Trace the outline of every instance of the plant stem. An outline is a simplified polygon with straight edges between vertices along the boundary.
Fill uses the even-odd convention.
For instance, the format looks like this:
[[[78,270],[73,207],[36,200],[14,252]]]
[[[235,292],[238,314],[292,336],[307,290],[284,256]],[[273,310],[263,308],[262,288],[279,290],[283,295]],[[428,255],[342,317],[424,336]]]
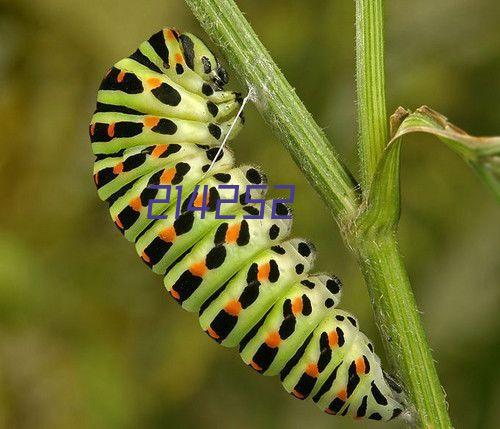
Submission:
[[[358,205],[357,196],[352,177],[343,165],[334,149],[319,126],[315,122],[254,32],[247,21],[232,0],[186,0],[203,27],[221,49],[232,66],[254,92],[257,107],[266,121],[279,137],[298,165],[304,172],[341,224],[346,220],[353,217]]]
[[[388,140],[388,126],[385,97],[384,52],[384,29],[383,8],[384,0],[356,0],[356,63],[357,97],[359,132],[359,148],[361,171],[361,181],[365,193],[367,192],[379,160]]]
[[[415,408],[423,427],[435,429],[451,427],[444,397],[403,262],[396,243],[394,227],[389,232],[381,228],[388,219],[368,215],[370,225],[367,229],[360,216],[361,208],[367,210],[367,200],[361,206],[350,175],[339,160],[338,156],[265,49],[233,0],[186,0],[205,30],[222,51],[238,74],[254,91],[257,108],[330,208],[344,235],[346,242],[356,255],[369,288],[378,325],[386,350],[395,369],[409,394],[410,406]],[[363,69],[358,74],[358,86],[361,130],[360,147],[364,184],[370,182],[387,140],[383,62],[382,0],[358,2],[358,29],[364,36],[358,38],[358,66]],[[393,215],[393,225],[397,223],[397,216]],[[384,196],[377,202],[384,204]]]
[[[360,238],[356,247],[360,266],[368,286],[377,323],[394,373],[399,379],[404,381],[404,386],[411,402],[417,413],[418,427],[437,429],[452,427],[443,390],[441,386],[411,287],[409,279],[393,233],[378,236],[376,240],[371,240],[367,237]]]

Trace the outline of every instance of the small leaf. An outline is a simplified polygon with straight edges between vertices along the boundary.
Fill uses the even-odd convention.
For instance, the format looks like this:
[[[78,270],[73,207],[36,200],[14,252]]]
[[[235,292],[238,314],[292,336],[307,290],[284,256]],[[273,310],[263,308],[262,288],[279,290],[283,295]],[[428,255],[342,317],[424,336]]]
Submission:
[[[436,136],[475,170],[485,183],[500,201],[500,137],[478,137],[472,136],[449,122],[446,117],[426,106],[422,106],[412,114],[400,107],[391,118],[391,132],[394,132],[392,139],[387,148],[396,140],[406,134],[418,132],[428,133]]]

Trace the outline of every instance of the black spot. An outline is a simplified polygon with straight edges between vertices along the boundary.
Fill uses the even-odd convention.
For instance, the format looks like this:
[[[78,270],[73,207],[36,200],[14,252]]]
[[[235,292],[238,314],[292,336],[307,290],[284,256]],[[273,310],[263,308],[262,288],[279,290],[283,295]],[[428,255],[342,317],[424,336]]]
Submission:
[[[289,215],[289,211],[288,207],[284,204],[283,203],[280,203],[276,204],[276,211],[277,215],[284,217]]]
[[[120,91],[124,92],[128,94],[139,94],[143,92],[144,88],[140,79],[134,74],[130,72],[125,73],[121,82],[118,82],[117,78],[120,72],[120,70],[114,67],[113,67],[106,77],[102,80],[99,90],[103,90]]]
[[[223,341],[230,333],[236,325],[239,317],[228,314],[225,310],[221,310],[210,324],[211,329],[216,332],[219,337],[216,341],[219,342]]]
[[[302,297],[303,306],[302,310],[302,314],[305,316],[307,316],[311,314],[312,312],[312,305],[310,300],[307,295],[303,294]]]
[[[292,305],[291,301],[290,299],[286,299],[283,304],[283,314],[284,318],[287,318],[289,316],[293,316]]]
[[[143,115],[144,113],[126,106],[120,105],[115,105],[98,102],[97,101],[95,113],[102,112],[115,112],[128,114],[135,115]]]
[[[136,211],[129,206],[127,206],[119,213],[118,217],[120,221],[123,226],[123,230],[127,230],[138,220],[140,216],[140,212]]]
[[[216,104],[211,101],[207,101],[207,106],[208,110],[213,117],[216,117],[219,111],[219,110]]]
[[[261,373],[266,371],[269,367],[278,353],[279,349],[278,347],[271,348],[266,344],[264,343],[260,345],[257,351],[253,356],[253,360],[258,366],[262,368],[262,370],[257,371]]]
[[[345,339],[343,330],[337,326],[336,331],[338,338],[338,346],[341,347],[345,344]]]
[[[333,414],[337,414],[343,406],[345,403],[343,400],[337,397],[329,404],[328,408]]]
[[[181,303],[189,298],[203,282],[202,278],[194,275],[188,270],[186,270],[173,285],[172,289],[179,294],[179,298],[175,300]]]
[[[301,281],[301,284],[309,288],[310,289],[314,289],[315,285],[315,283],[307,279]]]
[[[372,414],[367,418],[374,420],[382,420],[382,416],[378,413],[376,412]]]
[[[307,373],[303,373],[297,384],[295,385],[294,390],[296,392],[302,395],[302,398],[297,398],[302,400],[307,398],[313,389],[317,381],[317,378],[309,376]]]
[[[304,242],[300,242],[298,245],[298,250],[299,254],[305,257],[308,257],[311,253],[311,249],[308,244]]]
[[[170,182],[174,185],[181,183],[185,175],[190,171],[191,167],[188,163],[184,162],[180,162],[175,166],[176,172],[174,176]]]
[[[202,56],[201,59],[204,69],[204,73],[207,74],[209,74],[212,70],[212,66],[210,61],[206,56]]]
[[[296,265],[295,268],[296,273],[300,275],[301,274],[304,272],[304,267],[305,269],[304,265],[299,263],[299,264]]]
[[[358,408],[356,413],[356,417],[363,417],[366,415],[367,407],[367,402],[368,396],[365,395],[362,400],[361,404]]]
[[[318,360],[318,368],[319,372],[322,372],[327,366],[331,360],[332,356],[332,351],[330,348],[326,348],[321,351],[320,356]],[[324,334],[326,335],[326,339],[328,342],[328,337],[325,332]]]
[[[390,419],[392,420],[393,419],[397,417],[401,414],[402,410],[403,409],[397,408],[396,407],[393,411],[393,413]]]
[[[280,229],[277,224],[273,224],[269,230],[269,236],[271,240],[272,240],[276,239],[279,235]]]
[[[218,126],[212,123],[211,122],[208,126],[208,129],[210,133],[214,138],[218,140],[221,136],[221,128]]]
[[[355,327],[357,326],[356,320],[353,317],[349,316],[347,318],[351,324]]]
[[[224,183],[228,183],[231,179],[231,175],[226,173],[218,173],[213,175],[213,177],[220,182]]]
[[[374,381],[372,381],[371,384],[371,392],[376,402],[381,405],[387,405],[388,403],[387,399],[378,388],[376,385]]]
[[[295,329],[296,322],[296,318],[292,315],[284,319],[279,329],[279,335],[282,340],[288,339],[287,338],[291,335],[292,335]]]
[[[282,246],[276,245],[274,246],[272,246],[271,249],[272,250],[276,253],[282,255],[286,253],[286,251]]]
[[[138,49],[128,57],[132,59],[140,64],[141,64],[153,71],[157,72],[158,73],[162,73],[162,70],[158,67],[146,56]],[[167,52],[167,58],[168,56],[168,49],[165,45],[165,49]],[[169,68],[168,65],[168,61],[167,63],[165,68]]]
[[[248,307],[254,303],[258,297],[259,293],[259,289],[260,283],[258,282],[253,282],[245,287],[242,292],[239,298],[239,300],[243,309],[247,308]]]
[[[162,103],[171,106],[176,106],[180,103],[181,99],[180,93],[174,88],[166,83],[162,83],[159,87],[155,88],[151,91],[154,96]]]
[[[328,308],[330,308],[334,306],[334,304],[335,304],[333,299],[329,298],[325,300],[325,306]]]
[[[219,153],[218,154],[219,148],[220,147],[212,147],[205,152],[207,159],[211,161],[215,161],[214,160],[217,155],[217,161],[221,160],[224,154],[224,151],[222,151]]]
[[[123,172],[127,172],[132,170],[140,166],[144,163],[146,159],[146,155],[142,153],[138,153],[130,156],[123,161]]]
[[[347,390],[346,388],[347,393],[347,397],[350,397],[358,385],[360,381],[360,377],[357,374],[355,361],[352,361],[348,369],[348,377]]]
[[[213,95],[214,91],[212,87],[208,84],[207,83],[203,83],[202,88],[202,93],[207,96],[209,96]]]
[[[168,63],[168,50],[166,45],[164,36],[163,31],[160,31],[151,36],[148,41],[153,48],[156,53],[164,62]]]
[[[268,278],[271,283],[275,283],[279,278],[280,277],[280,273],[277,262],[273,259],[272,259],[269,261],[270,267],[269,277]]]
[[[337,315],[335,316],[336,320],[341,321],[342,321],[346,318],[345,317],[341,315]]]
[[[262,177],[258,170],[257,170],[253,168],[249,168],[246,173],[246,177],[249,182],[253,184],[258,184],[262,183]]]
[[[370,365],[369,361],[365,355],[363,355],[363,359],[365,368],[364,374],[368,374],[370,371]]]
[[[329,291],[333,294],[338,294],[340,291],[342,285],[340,280],[335,276],[334,276],[326,281],[326,286]]]
[[[202,168],[202,172],[204,172],[204,173],[208,171],[210,167],[210,164],[205,164],[207,165],[203,165]]]
[[[144,207],[148,207],[149,201],[156,197],[159,191],[158,189],[150,188],[146,187],[140,194],[141,205]]]
[[[156,133],[167,135],[172,135],[176,133],[178,128],[176,124],[171,120],[166,118],[161,118],[158,123],[158,124],[153,127],[152,126],[152,131]]]
[[[370,343],[367,344],[369,350],[373,353],[374,351],[373,345]]]
[[[252,263],[249,269],[248,269],[246,281],[247,281],[247,284],[250,284],[257,281],[258,269],[258,264],[256,263]]]
[[[194,221],[194,213],[192,212],[187,212],[183,213],[175,220],[173,225],[176,235],[180,235],[184,234],[188,232],[192,229]]]
[[[144,250],[144,252],[148,257],[150,261],[147,264],[150,266],[156,265],[166,254],[172,245],[172,243],[168,243],[158,237],[156,237]]]
[[[246,220],[242,220],[238,237],[236,242],[238,246],[244,246],[248,244],[250,240],[249,225],[247,221]]]
[[[218,245],[211,249],[208,253],[206,257],[206,267],[210,270],[220,267],[224,263],[226,256],[226,249],[224,245]]]
[[[179,37],[180,41],[182,45],[184,55],[186,63],[188,67],[194,70],[194,62],[195,54],[194,49],[194,45],[193,41],[186,35],[182,34]]]
[[[184,70],[183,66],[181,65],[183,64],[177,63],[175,69],[176,69],[176,73],[179,75],[183,74]]]

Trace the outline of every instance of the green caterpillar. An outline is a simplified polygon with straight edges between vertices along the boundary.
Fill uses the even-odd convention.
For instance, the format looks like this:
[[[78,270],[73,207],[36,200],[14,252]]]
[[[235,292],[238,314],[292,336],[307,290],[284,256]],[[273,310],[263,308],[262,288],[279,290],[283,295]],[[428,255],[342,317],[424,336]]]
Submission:
[[[384,372],[369,340],[359,330],[357,320],[349,314],[335,308],[340,301],[341,283],[336,277],[324,274],[308,274],[314,262],[314,248],[308,241],[288,238],[291,228],[290,210],[285,204],[265,202],[263,219],[248,219],[260,211],[255,204],[245,204],[245,192],[218,208],[216,202],[233,197],[234,190],[222,188],[221,184],[239,185],[240,189],[267,183],[265,177],[257,168],[250,166],[235,167],[231,151],[218,149],[233,122],[237,121],[235,136],[244,119],[238,112],[242,102],[241,94],[222,89],[228,80],[227,74],[210,50],[195,36],[169,28],[155,34],[130,56],[117,62],[102,81],[97,96],[97,107],[90,125],[90,138],[95,156],[94,179],[100,198],[108,202],[113,221],[126,238],[134,243],[138,254],[153,271],[164,276],[164,283],[171,296],[188,311],[198,312],[202,329],[213,339],[227,347],[238,346],[244,362],[263,375],[279,375],[285,390],[301,400],[309,397],[326,413],[388,421],[402,414],[401,390]],[[167,202],[167,189],[151,185],[180,185],[190,193],[184,200],[171,196]],[[208,191],[205,199],[206,213],[195,209],[202,204],[200,190],[206,184]],[[253,198],[264,197],[265,190],[255,186],[249,194]],[[223,215],[232,215],[233,219],[222,219],[215,215],[219,208]],[[151,215],[168,215],[161,219],[151,219]],[[157,200],[148,214],[148,207],[151,200]],[[279,214],[279,220],[271,217],[273,210]]]

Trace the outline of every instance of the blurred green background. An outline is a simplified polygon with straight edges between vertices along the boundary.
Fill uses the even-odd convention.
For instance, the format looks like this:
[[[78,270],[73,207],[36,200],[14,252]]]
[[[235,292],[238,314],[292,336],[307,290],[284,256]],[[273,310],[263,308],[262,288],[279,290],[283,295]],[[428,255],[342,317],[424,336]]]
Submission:
[[[0,5],[0,106],[1,128],[0,185],[3,208],[0,215],[0,428],[299,428],[404,427],[400,424],[358,423],[325,415],[308,402],[296,401],[286,395],[275,378],[260,377],[243,366],[237,353],[219,347],[200,331],[196,317],[180,310],[165,294],[160,279],[146,269],[110,222],[105,205],[98,200],[91,176],[92,160],[86,127],[94,107],[96,90],[107,66],[130,53],[153,32],[169,24],[204,36],[182,0],[3,1]],[[419,136],[408,139],[403,158],[403,212],[399,236],[457,429],[500,427],[499,338],[499,210],[491,194],[458,158],[433,139]],[[449,117],[453,122],[472,133],[486,135],[500,132],[500,6],[496,0],[416,0],[411,2],[387,1],[387,66],[389,111],[401,105],[412,109],[426,103]],[[354,1],[323,1],[247,0],[238,2],[266,46],[350,167],[356,172],[354,65]],[[353,259],[343,246],[334,223],[285,150],[270,133],[253,107],[247,109],[247,125],[233,146],[239,162],[262,165],[272,184],[296,183],[295,234],[313,239],[319,251],[317,269],[336,272],[345,282],[342,308],[354,311],[384,360],[365,287]],[[244,88],[233,79],[233,88]]]

